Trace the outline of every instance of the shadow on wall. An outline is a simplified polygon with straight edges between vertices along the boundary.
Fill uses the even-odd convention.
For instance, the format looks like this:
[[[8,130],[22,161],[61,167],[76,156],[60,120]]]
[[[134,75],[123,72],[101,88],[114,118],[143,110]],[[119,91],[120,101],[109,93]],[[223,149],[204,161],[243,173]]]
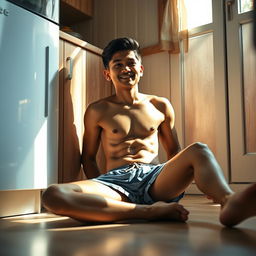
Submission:
[[[74,123],[74,117],[73,104],[70,89],[71,91],[71,80],[65,80],[65,86],[61,86],[59,89],[59,102],[60,106],[59,121],[59,176],[59,182],[70,182],[85,179],[81,164],[81,154],[79,146],[79,139],[78,139],[76,127]],[[65,79],[65,67],[59,71],[59,75],[60,79]]]

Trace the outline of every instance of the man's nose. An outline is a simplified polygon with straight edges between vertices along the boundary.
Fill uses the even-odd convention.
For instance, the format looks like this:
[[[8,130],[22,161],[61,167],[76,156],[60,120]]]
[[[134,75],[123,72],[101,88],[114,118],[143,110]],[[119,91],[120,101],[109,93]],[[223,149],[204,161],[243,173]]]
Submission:
[[[130,72],[131,70],[131,68],[127,65],[128,66],[124,66],[122,70],[122,72]]]

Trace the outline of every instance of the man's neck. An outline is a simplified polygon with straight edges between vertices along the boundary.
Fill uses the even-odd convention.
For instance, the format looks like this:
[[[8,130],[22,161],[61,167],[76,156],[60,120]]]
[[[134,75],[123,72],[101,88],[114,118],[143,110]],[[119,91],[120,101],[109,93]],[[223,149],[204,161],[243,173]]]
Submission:
[[[118,103],[122,103],[128,105],[132,105],[138,103],[140,100],[141,102],[141,95],[138,90],[138,88],[137,86],[130,89],[131,90],[127,90],[121,89],[123,90],[116,90],[116,98]]]

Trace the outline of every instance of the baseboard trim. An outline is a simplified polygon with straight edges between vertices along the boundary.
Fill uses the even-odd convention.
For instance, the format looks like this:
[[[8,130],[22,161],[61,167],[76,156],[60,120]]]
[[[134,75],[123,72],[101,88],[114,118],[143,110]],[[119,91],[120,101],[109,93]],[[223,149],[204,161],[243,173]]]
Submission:
[[[197,194],[202,195],[203,193],[197,188],[196,184],[192,183],[188,188],[187,190],[186,188],[186,194]],[[251,184],[229,184],[229,185],[234,192],[238,192],[243,190],[244,189]]]
[[[37,190],[12,190],[0,191],[0,218],[5,217],[27,214],[36,213],[40,213],[41,209],[41,190],[35,189]]]

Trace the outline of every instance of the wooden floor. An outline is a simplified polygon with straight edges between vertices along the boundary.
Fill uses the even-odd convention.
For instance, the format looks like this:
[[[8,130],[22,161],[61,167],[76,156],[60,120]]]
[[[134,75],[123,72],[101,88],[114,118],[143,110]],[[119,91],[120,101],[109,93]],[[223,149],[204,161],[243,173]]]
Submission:
[[[235,228],[225,228],[219,223],[218,218],[219,206],[211,203],[203,197],[199,196],[187,196],[181,201],[190,212],[190,217],[188,223],[168,222],[144,222],[122,223],[102,225],[86,225],[65,217],[61,217],[49,214],[29,215],[2,219],[0,221],[0,256],[7,256],[11,255],[20,256],[44,256],[49,255],[60,256],[103,256],[107,255],[112,256],[130,256],[193,255],[220,255],[243,256],[256,255],[256,217],[247,220],[239,225]]]

